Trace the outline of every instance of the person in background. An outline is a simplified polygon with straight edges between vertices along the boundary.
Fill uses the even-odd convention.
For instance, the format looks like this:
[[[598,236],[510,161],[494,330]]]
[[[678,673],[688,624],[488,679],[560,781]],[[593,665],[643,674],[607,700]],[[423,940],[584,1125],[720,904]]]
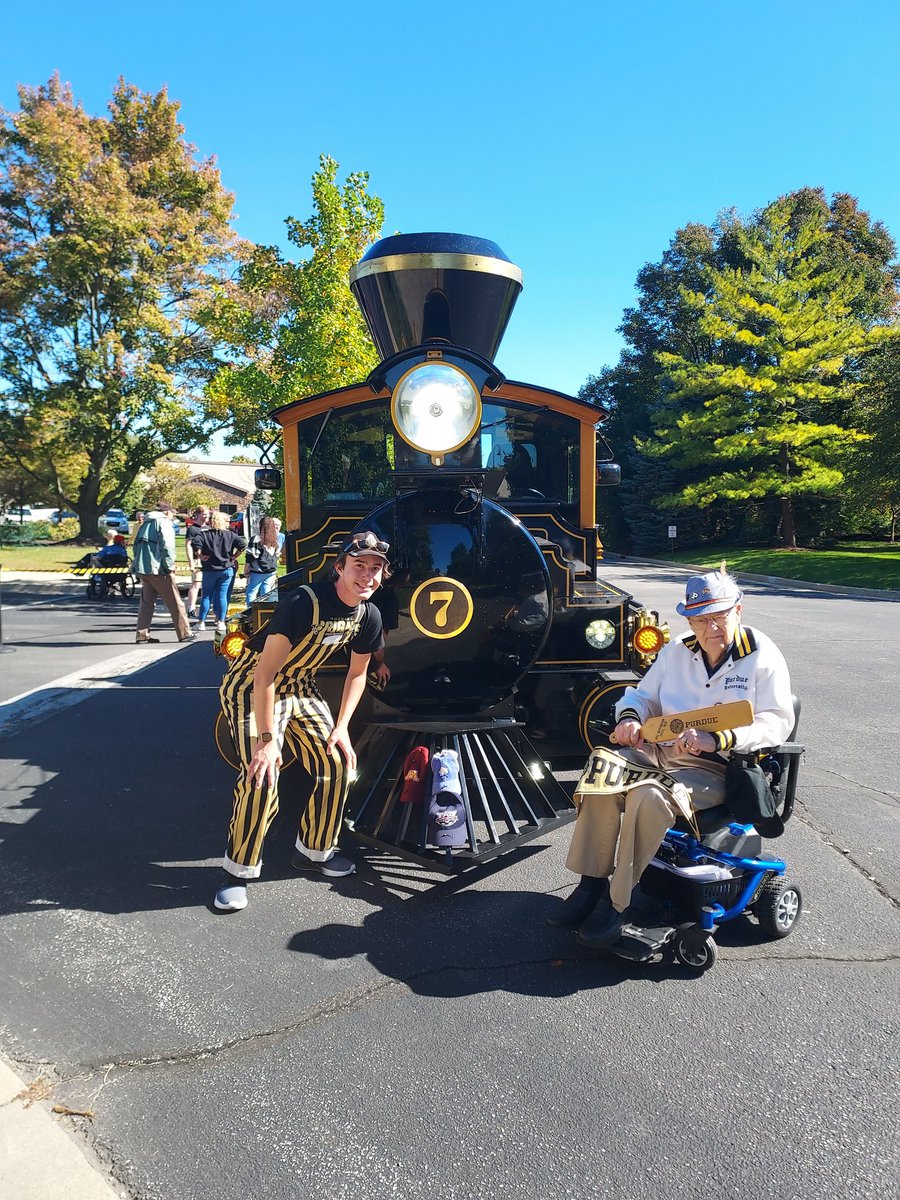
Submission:
[[[202,565],[202,594],[198,630],[206,630],[206,621],[211,605],[215,612],[217,632],[225,632],[229,591],[234,575],[234,561],[246,546],[246,539],[232,532],[228,526],[228,516],[220,512],[212,513],[210,527],[203,530],[193,543],[195,553],[199,555]]]
[[[116,530],[112,527],[108,527],[105,532],[105,542],[103,547],[99,547],[97,551],[86,554],[75,566],[82,567],[103,565],[100,561],[100,556],[114,545],[117,540]]]
[[[245,572],[247,579],[246,604],[251,604],[257,599],[262,599],[275,588],[277,577],[277,566],[282,554],[285,537],[280,531],[281,522],[278,518],[265,516],[260,520],[258,533],[252,537],[247,547]]]
[[[185,543],[186,556],[191,573],[191,585],[188,593],[187,612],[188,617],[194,620],[197,616],[196,606],[202,589],[202,563],[195,547],[195,542],[203,530],[210,527],[210,521],[211,511],[209,507],[201,505],[194,509],[192,516],[192,522],[186,530]]]
[[[129,567],[128,553],[125,536],[111,529],[112,536],[104,547],[91,557],[91,562],[93,566],[110,570],[114,569],[120,571]],[[126,594],[126,578],[124,574],[109,576],[109,582],[112,589],[118,588],[124,598]]]
[[[121,565],[124,561],[127,565],[128,556],[125,536],[117,533],[113,530],[107,530],[107,544],[92,556],[92,565],[109,567]]]
[[[169,611],[180,642],[190,641],[194,639],[175,580],[176,558],[174,529],[171,518],[174,509],[170,502],[160,500],[155,510],[145,515],[137,531],[133,545],[133,571],[141,580],[141,595],[137,621],[136,640],[138,644],[158,643],[159,639],[150,636],[149,631],[157,598],[162,599]]]

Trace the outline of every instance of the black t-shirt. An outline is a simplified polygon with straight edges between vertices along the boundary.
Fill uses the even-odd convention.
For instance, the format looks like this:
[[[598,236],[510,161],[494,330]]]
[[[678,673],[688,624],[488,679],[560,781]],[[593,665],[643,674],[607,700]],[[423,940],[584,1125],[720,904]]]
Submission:
[[[246,548],[246,539],[228,530],[216,530],[208,527],[192,539],[193,554],[200,557],[202,569],[206,571],[222,571],[233,565],[233,559]]]
[[[296,646],[312,627],[312,599],[304,589],[299,588],[280,600],[269,622],[249,640],[248,649],[259,652],[269,634],[282,634],[288,638],[292,646]],[[370,654],[384,645],[381,614],[373,603],[364,601],[364,614],[359,633],[349,642],[349,649],[355,653]],[[332,582],[326,580],[312,585],[318,599],[320,621],[350,617],[356,612],[356,606],[347,606],[339,598]]]

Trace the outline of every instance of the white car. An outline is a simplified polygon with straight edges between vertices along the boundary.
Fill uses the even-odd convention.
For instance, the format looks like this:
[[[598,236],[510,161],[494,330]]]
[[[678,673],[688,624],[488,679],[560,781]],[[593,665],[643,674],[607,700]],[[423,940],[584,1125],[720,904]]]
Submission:
[[[48,508],[37,508],[27,505],[11,507],[5,510],[2,517],[3,521],[27,523],[51,520],[51,514],[56,510]]]
[[[126,513],[120,508],[111,508],[98,519],[98,528],[100,533],[104,533],[111,528],[127,536],[130,532],[129,527],[129,522]]]

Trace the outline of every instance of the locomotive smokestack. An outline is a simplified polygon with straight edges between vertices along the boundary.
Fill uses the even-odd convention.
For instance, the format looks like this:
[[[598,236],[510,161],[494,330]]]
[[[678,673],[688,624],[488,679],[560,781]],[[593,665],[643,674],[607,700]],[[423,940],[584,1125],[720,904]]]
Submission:
[[[522,272],[493,241],[467,235],[444,233],[420,233],[389,236],[377,242],[350,272],[350,284],[382,360],[423,343],[454,344],[471,350],[490,360],[494,358],[522,286]]]

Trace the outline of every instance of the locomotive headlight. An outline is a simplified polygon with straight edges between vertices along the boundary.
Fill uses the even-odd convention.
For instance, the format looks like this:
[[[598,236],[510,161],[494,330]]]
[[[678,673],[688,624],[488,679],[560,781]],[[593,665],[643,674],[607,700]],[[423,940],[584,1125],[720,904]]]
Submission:
[[[595,619],[588,624],[585,630],[585,636],[589,645],[596,650],[603,650],[610,646],[616,637],[616,626],[607,619]]]
[[[401,437],[413,448],[433,456],[441,456],[458,448],[468,442],[480,425],[482,409],[480,392],[470,377],[456,366],[445,362],[426,362],[417,365],[404,374],[393,389],[391,406],[392,418]]]

